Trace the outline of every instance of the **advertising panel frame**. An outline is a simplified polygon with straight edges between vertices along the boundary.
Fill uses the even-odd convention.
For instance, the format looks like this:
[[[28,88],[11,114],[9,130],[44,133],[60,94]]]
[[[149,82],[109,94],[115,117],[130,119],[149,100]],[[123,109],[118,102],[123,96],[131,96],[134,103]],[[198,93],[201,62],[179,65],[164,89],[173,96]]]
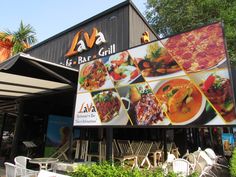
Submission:
[[[182,125],[174,125],[170,124],[168,125],[150,125],[152,126],[144,125],[94,125],[73,125],[73,127],[77,127],[77,128],[81,127],[92,128],[96,127],[105,128],[110,128],[108,127],[115,128],[161,128],[159,129],[166,128],[196,128],[211,127],[215,126],[219,127],[223,127],[228,126],[226,127],[231,127],[235,126],[235,124],[231,124],[215,125],[194,125],[190,124]],[[127,51],[150,44],[156,42],[164,40],[177,35],[189,32],[195,30],[215,24],[219,23],[221,25],[222,29],[223,36],[222,36],[224,44],[225,49],[226,61],[225,61],[227,66],[226,67],[228,71],[230,82],[231,80],[231,84],[233,91],[235,87],[232,81],[232,74],[229,57],[228,55],[226,41],[224,30],[224,25],[222,21],[216,21],[214,22],[202,25],[197,28],[192,28],[194,29],[184,31],[173,35],[166,36],[166,37],[143,44],[138,45],[127,49],[126,50],[118,51],[117,52],[106,56],[107,57],[109,57],[125,51]],[[76,109],[76,95],[75,97],[74,112]],[[235,96],[233,92],[233,100],[235,106],[235,104]],[[103,57],[100,57],[93,60],[94,61],[95,61],[102,58]],[[79,67],[79,71],[81,66],[81,64]],[[73,116],[73,119],[75,119],[75,116]],[[234,106],[234,110],[236,110],[236,109]],[[188,75],[185,76],[189,77]]]

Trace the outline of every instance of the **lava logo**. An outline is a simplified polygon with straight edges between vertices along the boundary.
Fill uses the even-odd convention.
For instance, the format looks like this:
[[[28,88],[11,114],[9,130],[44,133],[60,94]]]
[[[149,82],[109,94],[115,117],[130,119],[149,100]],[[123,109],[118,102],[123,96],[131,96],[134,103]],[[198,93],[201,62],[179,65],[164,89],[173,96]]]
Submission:
[[[80,108],[79,113],[93,112],[96,112],[95,106],[93,106],[92,102],[90,105],[85,103],[86,102],[83,102]]]
[[[68,57],[70,57],[82,52],[85,50],[89,49],[87,48],[92,48],[95,44],[97,45],[101,45],[101,44],[106,42],[105,38],[103,34],[104,33],[98,32],[97,28],[93,28],[91,36],[86,32],[85,32],[82,30],[81,30],[78,32],[76,34],[73,39],[71,46],[69,50],[66,54],[65,56]],[[83,35],[83,39],[81,39],[82,37]]]

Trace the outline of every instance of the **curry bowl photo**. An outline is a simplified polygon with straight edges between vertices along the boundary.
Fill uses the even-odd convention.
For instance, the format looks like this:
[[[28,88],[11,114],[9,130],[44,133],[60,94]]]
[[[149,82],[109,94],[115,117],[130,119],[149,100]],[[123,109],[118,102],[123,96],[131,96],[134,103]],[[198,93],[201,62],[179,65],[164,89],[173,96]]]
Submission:
[[[162,105],[166,109],[167,115],[170,119],[172,124],[177,125],[183,125],[188,124],[196,120],[200,117],[204,110],[206,104],[206,100],[205,98],[197,88],[186,78],[176,78],[171,80],[163,81],[159,82],[154,89],[154,91],[158,100]]]

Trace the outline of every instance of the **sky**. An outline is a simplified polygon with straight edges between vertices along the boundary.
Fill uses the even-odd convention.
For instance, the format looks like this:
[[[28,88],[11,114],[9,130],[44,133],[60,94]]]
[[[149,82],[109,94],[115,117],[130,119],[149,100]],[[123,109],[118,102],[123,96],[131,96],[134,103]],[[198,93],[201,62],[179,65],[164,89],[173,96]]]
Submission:
[[[29,24],[34,27],[36,32],[37,42],[40,42],[54,35],[71,27],[108,9],[124,1],[125,0],[62,0],[13,0],[9,1],[2,1],[1,4],[0,27],[0,31],[3,31],[7,29],[14,31],[18,29],[21,19],[24,24]],[[143,15],[144,13],[146,0],[131,0]]]

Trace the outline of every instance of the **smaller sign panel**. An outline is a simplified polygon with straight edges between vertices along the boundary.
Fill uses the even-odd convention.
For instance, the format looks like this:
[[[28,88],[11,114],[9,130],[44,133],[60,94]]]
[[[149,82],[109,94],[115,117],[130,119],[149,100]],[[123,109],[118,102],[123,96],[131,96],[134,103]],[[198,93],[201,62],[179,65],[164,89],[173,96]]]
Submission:
[[[234,138],[233,134],[229,133],[222,133],[222,141],[224,154],[228,156],[231,156],[234,148]]]
[[[99,125],[101,122],[98,115],[90,93],[78,93],[77,96],[77,100],[79,97],[79,99],[76,104],[75,111],[74,122],[74,126],[79,125]]]
[[[45,147],[44,152],[44,156],[47,157],[48,157],[54,153],[57,149],[57,148],[63,146],[67,141],[68,143],[69,139],[72,129],[73,121],[72,117],[68,117],[53,115],[49,115],[48,119],[48,123],[46,139]]]

